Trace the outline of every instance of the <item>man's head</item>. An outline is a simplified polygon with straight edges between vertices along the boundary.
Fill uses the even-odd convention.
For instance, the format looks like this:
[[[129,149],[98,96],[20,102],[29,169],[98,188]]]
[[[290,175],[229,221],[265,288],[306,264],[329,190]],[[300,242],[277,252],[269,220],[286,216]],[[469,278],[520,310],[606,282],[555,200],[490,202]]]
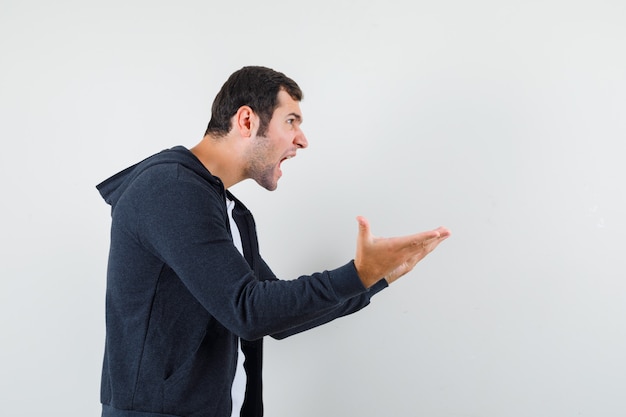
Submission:
[[[303,94],[297,83],[283,74],[268,68],[257,66],[247,66],[233,73],[224,84],[214,100],[212,107],[212,115],[205,134],[217,137],[225,136],[231,129],[231,119],[242,106],[248,106],[260,117],[259,136],[264,136],[274,111],[278,104],[278,92],[284,89],[294,101],[302,101]]]

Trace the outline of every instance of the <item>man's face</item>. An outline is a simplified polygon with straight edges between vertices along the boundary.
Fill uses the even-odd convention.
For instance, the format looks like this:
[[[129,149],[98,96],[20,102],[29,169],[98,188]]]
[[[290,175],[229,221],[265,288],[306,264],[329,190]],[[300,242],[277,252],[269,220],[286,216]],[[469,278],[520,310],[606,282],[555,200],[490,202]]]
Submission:
[[[306,148],[308,144],[307,139],[300,128],[302,117],[299,102],[292,99],[288,93],[282,90],[278,94],[278,104],[268,125],[265,136],[253,136],[251,145],[248,149],[247,158],[246,177],[254,179],[259,185],[271,191],[276,190],[278,181],[282,174],[280,167],[284,160],[294,157],[298,148]]]

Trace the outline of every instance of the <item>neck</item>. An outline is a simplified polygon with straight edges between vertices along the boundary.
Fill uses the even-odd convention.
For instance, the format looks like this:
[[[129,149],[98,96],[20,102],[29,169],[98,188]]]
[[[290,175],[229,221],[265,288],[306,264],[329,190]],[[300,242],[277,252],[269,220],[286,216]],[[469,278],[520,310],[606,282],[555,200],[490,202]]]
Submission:
[[[245,179],[243,175],[243,166],[240,160],[241,151],[237,147],[237,142],[228,136],[217,138],[207,134],[197,145],[189,150],[195,155],[211,174],[219,178],[227,189]]]

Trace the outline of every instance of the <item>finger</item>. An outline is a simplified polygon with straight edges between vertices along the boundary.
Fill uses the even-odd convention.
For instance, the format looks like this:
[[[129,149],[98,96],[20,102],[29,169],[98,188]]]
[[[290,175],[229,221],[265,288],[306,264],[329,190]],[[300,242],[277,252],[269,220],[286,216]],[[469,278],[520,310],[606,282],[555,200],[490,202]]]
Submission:
[[[437,232],[437,235],[428,237],[427,238],[426,236],[422,242],[422,246],[425,248],[432,243],[435,242],[438,244],[442,241],[448,238],[451,234],[450,230],[442,226],[435,229],[431,232]]]
[[[447,238],[451,235],[451,231],[445,227],[442,226],[434,230],[438,231],[440,234],[440,238],[443,239]]]
[[[439,237],[440,233],[436,230],[431,230],[433,231],[428,231],[406,236],[391,238],[390,239],[393,243],[399,249],[408,249],[412,250],[424,248],[425,244],[430,241]]]
[[[427,240],[423,242],[423,248],[429,252],[433,251],[437,246],[450,236],[450,232],[447,229],[441,233],[439,237]]]

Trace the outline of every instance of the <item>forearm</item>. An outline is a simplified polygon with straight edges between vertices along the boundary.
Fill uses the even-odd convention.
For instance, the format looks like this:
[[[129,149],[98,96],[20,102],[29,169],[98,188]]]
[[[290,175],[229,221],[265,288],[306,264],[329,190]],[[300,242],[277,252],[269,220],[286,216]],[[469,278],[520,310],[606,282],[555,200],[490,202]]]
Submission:
[[[281,332],[269,335],[274,339],[281,340],[288,337],[311,329],[327,323],[341,317],[349,315],[356,312],[369,305],[371,298],[376,294],[384,289],[388,286],[387,282],[383,279],[378,282],[367,290],[367,292],[358,296],[352,298],[332,309],[315,319]]]

